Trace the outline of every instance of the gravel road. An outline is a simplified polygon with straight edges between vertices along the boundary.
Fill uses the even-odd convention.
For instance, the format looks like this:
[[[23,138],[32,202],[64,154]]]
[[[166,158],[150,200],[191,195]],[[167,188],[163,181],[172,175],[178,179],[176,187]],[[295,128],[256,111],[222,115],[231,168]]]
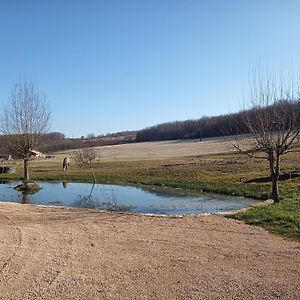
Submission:
[[[300,299],[300,244],[271,234],[260,228],[246,225],[242,222],[225,218],[221,216],[199,216],[178,218],[141,216],[65,208],[43,207],[5,203],[0,203],[0,299],[181,299]]]

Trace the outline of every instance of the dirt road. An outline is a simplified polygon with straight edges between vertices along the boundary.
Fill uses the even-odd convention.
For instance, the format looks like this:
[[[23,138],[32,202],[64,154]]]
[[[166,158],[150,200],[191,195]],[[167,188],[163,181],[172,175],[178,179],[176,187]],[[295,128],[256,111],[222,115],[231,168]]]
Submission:
[[[174,299],[300,299],[300,245],[273,235],[260,228],[246,225],[238,221],[227,219],[221,216],[205,216],[177,218],[140,216],[83,210],[30,206],[16,204],[0,203],[0,299]]]

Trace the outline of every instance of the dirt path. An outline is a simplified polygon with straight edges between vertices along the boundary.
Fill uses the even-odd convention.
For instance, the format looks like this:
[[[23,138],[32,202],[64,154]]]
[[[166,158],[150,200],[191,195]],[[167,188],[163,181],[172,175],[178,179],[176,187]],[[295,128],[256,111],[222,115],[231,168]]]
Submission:
[[[248,226],[238,221],[230,220],[220,216],[210,216],[175,218],[136,216],[132,215],[103,213],[94,211],[30,206],[16,204],[0,203],[0,299],[163,299],[300,299],[300,245],[270,234],[260,228]]]

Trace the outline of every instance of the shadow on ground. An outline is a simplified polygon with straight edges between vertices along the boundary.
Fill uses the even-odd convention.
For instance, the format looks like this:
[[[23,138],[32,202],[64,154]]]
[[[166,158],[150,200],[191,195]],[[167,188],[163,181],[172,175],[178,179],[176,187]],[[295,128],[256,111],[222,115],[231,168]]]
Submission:
[[[279,177],[279,181],[282,181],[291,179],[300,177],[300,173],[296,171],[292,171],[294,172],[289,172],[281,174]],[[271,178],[269,177],[265,177],[261,178],[257,178],[246,181],[244,182],[247,183],[257,183],[270,182],[271,180]]]

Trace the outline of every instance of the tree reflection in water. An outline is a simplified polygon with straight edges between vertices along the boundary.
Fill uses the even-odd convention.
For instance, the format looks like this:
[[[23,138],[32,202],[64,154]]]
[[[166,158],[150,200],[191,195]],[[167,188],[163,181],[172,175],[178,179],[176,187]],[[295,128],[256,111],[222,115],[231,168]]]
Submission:
[[[82,208],[89,208],[93,209],[97,208],[97,206],[98,200],[94,197],[91,195],[86,196],[80,195],[79,195],[77,200],[73,202],[73,205],[71,206]]]
[[[120,211],[121,209],[121,207],[119,203],[117,198],[118,194],[117,188],[113,188],[113,187],[109,190],[101,189],[100,191],[104,200],[104,202],[102,203],[105,207],[106,210],[113,211]]]
[[[117,188],[113,188],[113,187],[109,190],[102,188],[100,190],[100,194],[99,199],[93,195],[95,184],[93,184],[90,191],[89,195],[83,196],[85,195],[79,195],[77,200],[73,202],[73,206],[83,208],[91,208],[95,209],[96,208],[111,211],[129,211],[135,207],[131,205],[121,205],[119,200],[118,199],[118,192]]]
[[[31,200],[30,196],[28,192],[25,192],[23,191],[20,196],[21,198],[21,202],[19,203],[24,204],[30,204]]]
[[[98,200],[94,197],[92,195],[94,189],[95,183],[93,183],[90,191],[89,195],[86,196],[82,195],[78,195],[78,199],[74,201],[73,205],[74,207],[85,208],[97,208],[97,206]],[[65,185],[64,188],[66,188]]]

